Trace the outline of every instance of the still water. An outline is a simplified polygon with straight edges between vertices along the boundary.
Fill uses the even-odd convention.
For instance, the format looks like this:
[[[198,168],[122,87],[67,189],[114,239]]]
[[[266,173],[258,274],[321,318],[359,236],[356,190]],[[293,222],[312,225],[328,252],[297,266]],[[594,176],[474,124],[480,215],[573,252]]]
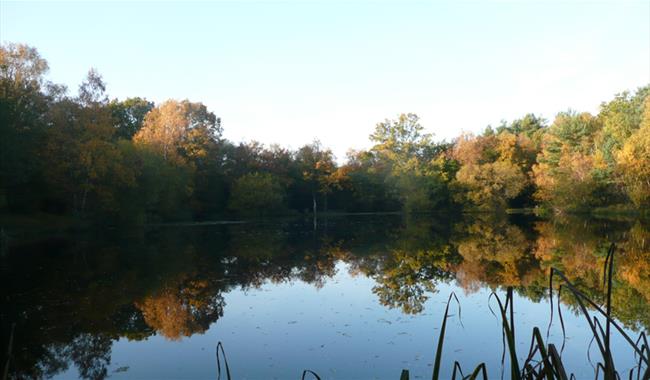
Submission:
[[[545,221],[521,217],[472,216],[455,220],[432,216],[409,218],[399,215],[362,215],[321,218],[315,227],[311,220],[276,220],[235,224],[177,225],[125,231],[113,230],[72,235],[12,230],[0,256],[2,345],[3,353],[13,329],[9,378],[102,379],[214,379],[217,375],[215,347],[221,341],[234,379],[299,379],[304,368],[312,370],[325,379],[398,379],[402,369],[409,369],[412,378],[430,378],[439,330],[449,294],[456,293],[461,307],[452,302],[443,354],[442,378],[449,378],[455,360],[468,372],[484,361],[491,378],[508,377],[508,358],[503,365],[501,321],[489,310],[498,308],[492,291],[503,297],[508,286],[514,287],[516,338],[522,357],[527,354],[533,327],[537,326],[560,348],[566,368],[580,379],[595,377],[587,352],[592,335],[574,300],[564,293],[560,307],[566,329],[564,338],[555,306],[552,325],[548,292],[549,268],[559,268],[596,302],[603,302],[602,269],[609,242],[618,243],[612,301],[615,316],[633,338],[650,327],[650,228],[642,222],[569,219]],[[635,365],[632,350],[615,334],[612,344],[620,373]],[[593,361],[599,355],[594,344],[589,352]]]

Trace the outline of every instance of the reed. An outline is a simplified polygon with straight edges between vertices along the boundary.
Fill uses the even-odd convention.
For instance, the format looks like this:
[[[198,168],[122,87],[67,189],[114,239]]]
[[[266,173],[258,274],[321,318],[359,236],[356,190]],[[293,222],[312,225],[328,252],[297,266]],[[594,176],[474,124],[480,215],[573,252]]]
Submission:
[[[609,248],[603,268],[603,282],[605,305],[599,305],[584,294],[558,269],[552,268],[549,275],[549,300],[551,315],[546,335],[547,341],[553,321],[556,304],[563,337],[559,351],[555,344],[545,342],[540,329],[536,327],[532,329],[530,348],[524,356],[517,352],[513,288],[507,288],[504,300],[494,291],[488,299],[489,310],[500,320],[504,347],[501,365],[505,364],[505,354],[508,353],[510,380],[576,380],[575,374],[568,374],[562,359],[562,353],[565,343],[566,332],[560,306],[563,288],[576,301],[579,311],[585,318],[592,334],[592,341],[598,346],[599,358],[595,366],[595,379],[620,380],[625,375],[630,380],[650,380],[650,348],[647,337],[643,331],[634,341],[612,317],[611,296],[612,292],[615,245],[613,243]],[[611,338],[614,331],[620,334],[634,351],[636,365],[623,374],[617,370],[611,348]],[[457,303],[459,321],[461,310],[460,303],[456,295],[452,292],[447,301],[437,342],[433,367],[432,380],[439,380],[443,359],[443,352],[450,307],[453,300]],[[463,380],[488,379],[487,365],[482,361],[465,375],[459,361],[454,361],[451,380]],[[220,341],[217,346],[217,356],[218,378],[221,379],[221,368],[219,360],[219,347],[225,364],[227,380],[231,379],[223,347]],[[410,376],[408,369],[403,369],[399,380],[409,380]],[[311,370],[303,370],[302,380],[309,374],[319,380],[319,376]],[[498,313],[489,305],[492,298],[496,301]],[[557,292],[553,286],[557,282]]]
[[[605,295],[605,306],[599,305],[580,291],[575,286],[560,270],[552,268],[549,277],[549,290],[551,313],[551,319],[547,333],[548,337],[554,314],[554,300],[557,296],[557,309],[561,325],[563,337],[562,346],[559,351],[554,344],[545,343],[539,328],[535,326],[532,330],[530,348],[522,363],[516,347],[515,331],[513,289],[508,287],[504,301],[495,292],[489,296],[497,301],[504,343],[504,353],[509,353],[510,378],[514,380],[535,380],[539,379],[554,380],[565,380],[576,379],[574,374],[567,375],[566,369],[561,356],[564,346],[564,338],[566,334],[561,312],[560,303],[563,288],[567,289],[569,294],[577,301],[579,311],[587,321],[600,355],[596,366],[595,379],[617,380],[622,378],[622,374],[617,370],[610,345],[613,330],[619,333],[634,351],[637,364],[626,373],[628,379],[650,380],[650,349],[646,335],[642,332],[636,340],[632,339],[616,321],[612,316],[611,300],[615,246],[613,243],[608,250],[603,270],[603,283]],[[452,299],[450,295],[438,339],[432,380],[440,380],[439,371],[442,361],[442,348],[444,343],[449,304]],[[474,379],[480,377],[487,379],[486,363],[479,363],[467,377],[458,362],[454,362],[452,379]],[[557,293],[553,287],[554,279],[558,282]]]

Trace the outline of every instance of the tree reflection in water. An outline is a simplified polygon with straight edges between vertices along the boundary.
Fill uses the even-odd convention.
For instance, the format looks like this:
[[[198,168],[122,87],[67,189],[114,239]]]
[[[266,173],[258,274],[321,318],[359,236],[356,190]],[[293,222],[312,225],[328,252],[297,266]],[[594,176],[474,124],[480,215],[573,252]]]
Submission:
[[[1,261],[1,318],[3,341],[7,343],[12,324],[16,324],[10,370],[11,378],[47,378],[74,366],[81,378],[100,379],[107,377],[112,345],[117,339],[142,340],[157,333],[173,341],[204,332],[228,310],[223,295],[233,289],[257,288],[266,283],[302,281],[321,288],[335,275],[338,261],[346,263],[351,275],[374,279],[373,295],[387,308],[399,308],[405,313],[420,313],[439,283],[454,281],[469,293],[486,286],[494,289],[512,286],[521,295],[536,301],[546,296],[549,268],[558,267],[591,298],[598,300],[601,293],[602,266],[610,240],[618,243],[615,283],[612,301],[616,317],[629,327],[647,329],[650,325],[650,232],[648,226],[640,222],[567,219],[550,221],[474,215],[439,224],[434,217],[404,218],[400,216],[331,218],[315,232],[310,222],[293,221],[198,227],[167,227],[149,231],[132,232],[126,235],[58,237],[36,241],[24,238],[13,239]]]

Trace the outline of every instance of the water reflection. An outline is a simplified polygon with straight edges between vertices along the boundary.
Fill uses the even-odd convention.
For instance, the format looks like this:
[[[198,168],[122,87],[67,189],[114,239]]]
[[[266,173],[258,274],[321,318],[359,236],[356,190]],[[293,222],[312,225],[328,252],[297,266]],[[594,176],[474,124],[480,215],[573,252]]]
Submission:
[[[301,281],[321,288],[334,276],[342,262],[350,275],[372,279],[372,295],[385,307],[410,315],[426,312],[427,302],[442,284],[456,284],[469,295],[485,287],[497,289],[513,286],[519,295],[537,302],[545,297],[550,267],[558,267],[586,293],[596,300],[602,295],[602,267],[609,241],[619,242],[615,270],[616,282],[612,300],[616,317],[632,329],[650,328],[650,232],[648,226],[636,221],[607,221],[568,219],[551,221],[474,216],[457,221],[441,221],[432,217],[406,218],[399,216],[331,217],[314,231],[310,221],[297,220],[236,225],[162,227],[154,230],[106,233],[71,237],[59,236],[35,241],[15,232],[2,258],[1,303],[2,342],[8,342],[14,325],[10,374],[11,378],[47,378],[74,367],[81,378],[100,379],[108,376],[113,342],[121,338],[136,342],[158,334],[171,341],[203,333],[229,311],[224,295],[236,289],[256,289],[263,285]],[[575,307],[567,296],[568,307]]]

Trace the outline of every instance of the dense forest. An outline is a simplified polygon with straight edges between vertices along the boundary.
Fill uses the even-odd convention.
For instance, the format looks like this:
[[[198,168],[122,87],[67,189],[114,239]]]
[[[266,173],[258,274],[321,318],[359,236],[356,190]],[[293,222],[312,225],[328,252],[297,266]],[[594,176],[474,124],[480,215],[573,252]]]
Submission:
[[[75,95],[70,95],[66,87],[45,80],[48,65],[35,48],[18,44],[5,44],[0,49],[0,214],[44,216],[48,214],[104,223],[147,223],[176,220],[203,220],[228,217],[238,218],[328,211],[355,212],[404,211],[409,213],[442,210],[488,211],[519,207],[554,213],[586,212],[600,209],[635,212],[649,209],[650,194],[650,86],[619,94],[601,105],[597,116],[571,110],[559,113],[551,123],[533,114],[486,129],[480,135],[463,134],[451,142],[437,141],[423,129],[416,114],[406,114],[378,123],[370,136],[373,145],[369,150],[349,151],[344,164],[337,163],[331,151],[317,141],[293,151],[277,145],[265,146],[257,142],[234,143],[222,138],[222,120],[200,102],[170,100],[157,104],[142,98],[109,99],[103,79],[95,70],[90,70]]]

